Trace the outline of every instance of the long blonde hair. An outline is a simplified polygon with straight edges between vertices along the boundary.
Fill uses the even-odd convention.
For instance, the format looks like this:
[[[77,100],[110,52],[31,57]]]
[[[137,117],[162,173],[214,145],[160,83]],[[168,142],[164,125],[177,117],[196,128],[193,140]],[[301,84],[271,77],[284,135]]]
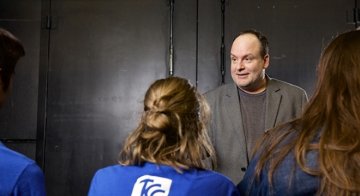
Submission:
[[[319,77],[315,93],[303,114],[300,118],[276,128],[267,132],[262,141],[258,143],[257,149],[261,149],[260,158],[256,168],[255,176],[258,178],[262,169],[269,162],[268,179],[271,185],[273,175],[282,160],[290,153],[294,153],[296,161],[302,170],[308,174],[318,176],[320,179],[321,184],[318,191],[318,195],[360,195],[360,31],[353,31],[342,34],[337,37],[327,46],[322,55],[319,62],[318,73]],[[307,161],[306,154],[312,150],[318,151],[318,168],[311,168],[306,165]],[[282,142],[285,138],[286,142]]]
[[[163,164],[171,166],[178,170],[193,168],[201,168],[206,169],[216,164],[213,148],[206,130],[206,124],[209,118],[209,108],[205,100],[187,80],[177,77],[169,77],[169,78],[157,80],[150,86],[146,93],[144,101],[144,109],[141,120],[137,128],[128,137],[120,154],[120,164],[125,165],[140,165],[145,161],[159,164]],[[204,162],[204,158],[210,159],[211,164]]]

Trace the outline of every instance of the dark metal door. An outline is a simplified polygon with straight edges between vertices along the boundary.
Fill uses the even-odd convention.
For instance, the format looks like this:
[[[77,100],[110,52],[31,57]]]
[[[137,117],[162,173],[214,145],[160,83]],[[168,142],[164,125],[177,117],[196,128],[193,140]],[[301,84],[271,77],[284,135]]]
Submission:
[[[87,193],[90,181],[96,169],[108,165],[116,164],[116,159],[122,141],[135,126],[142,108],[142,101],[145,91],[152,81],[166,76],[167,24],[167,5],[162,1],[143,1],[80,0],[76,1],[51,1],[51,13],[53,26],[50,35],[48,78],[47,123],[46,128],[45,169],[47,186],[49,195],[83,195]]]

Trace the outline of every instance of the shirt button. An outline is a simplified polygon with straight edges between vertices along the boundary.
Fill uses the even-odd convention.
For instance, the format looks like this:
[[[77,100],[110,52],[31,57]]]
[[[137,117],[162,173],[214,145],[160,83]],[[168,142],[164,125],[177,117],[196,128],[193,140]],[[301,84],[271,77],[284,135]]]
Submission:
[[[241,170],[241,171],[245,172],[246,171],[246,167],[242,167]]]

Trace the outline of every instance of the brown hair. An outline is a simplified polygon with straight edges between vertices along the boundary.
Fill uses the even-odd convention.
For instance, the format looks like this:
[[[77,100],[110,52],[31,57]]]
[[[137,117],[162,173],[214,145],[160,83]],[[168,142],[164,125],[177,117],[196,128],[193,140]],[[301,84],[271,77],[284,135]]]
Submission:
[[[207,168],[208,165],[204,162],[204,158],[210,157],[212,165],[215,165],[214,151],[209,139],[206,129],[206,123],[209,117],[209,108],[205,100],[187,80],[177,77],[169,77],[171,78],[161,79],[156,81],[150,86],[145,95],[144,105],[144,109],[141,120],[137,128],[128,137],[120,154],[120,164],[125,165],[139,165],[146,161],[155,163],[168,165],[173,167],[179,171],[192,167],[197,168]]]
[[[259,161],[256,167],[256,176],[258,178],[262,169],[269,162],[268,179],[271,185],[273,174],[283,159],[290,153],[294,153],[296,161],[302,170],[308,174],[318,176],[320,179],[321,184],[318,191],[318,195],[345,195],[360,194],[360,31],[351,31],[338,36],[325,48],[319,61],[318,72],[319,77],[315,93],[303,114],[300,118],[285,124],[267,132],[262,141],[258,143],[257,149],[261,148],[260,157]],[[311,150],[316,150],[318,153],[318,168],[311,168],[306,165],[307,162],[306,155]]]
[[[0,73],[1,79],[3,86],[3,90],[6,91],[8,89],[11,77],[14,72],[17,61],[23,56],[25,55],[25,52],[23,46],[19,40],[12,34],[8,31],[4,29],[0,28]]]

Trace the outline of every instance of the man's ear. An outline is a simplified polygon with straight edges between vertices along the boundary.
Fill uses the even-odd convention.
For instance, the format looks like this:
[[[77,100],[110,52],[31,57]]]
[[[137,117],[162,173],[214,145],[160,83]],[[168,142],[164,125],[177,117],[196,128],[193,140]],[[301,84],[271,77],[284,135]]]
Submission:
[[[270,57],[268,53],[267,55],[265,55],[263,59],[264,61],[264,68],[263,66],[264,69],[268,68],[270,60]]]

